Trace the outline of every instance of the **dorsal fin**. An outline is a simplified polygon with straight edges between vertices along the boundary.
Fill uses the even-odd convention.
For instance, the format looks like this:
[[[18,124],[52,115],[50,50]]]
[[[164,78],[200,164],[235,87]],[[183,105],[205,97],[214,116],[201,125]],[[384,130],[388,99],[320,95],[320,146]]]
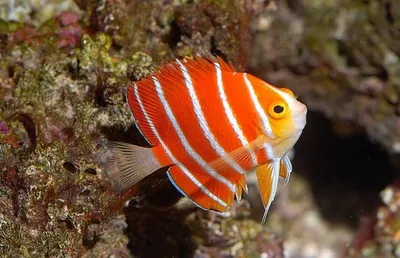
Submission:
[[[215,71],[215,63],[218,63],[222,71],[227,72],[235,72],[233,66],[225,62],[221,57],[217,56],[215,58],[204,56],[196,56],[192,58],[187,58],[183,59],[184,63],[188,70],[193,71],[197,71],[201,73],[211,71],[209,70]]]
[[[158,144],[158,140],[153,131],[149,122],[149,120],[154,121],[157,116],[157,111],[152,108],[147,108],[146,115],[143,111],[145,103],[142,102],[152,103],[149,100],[139,96],[138,88],[139,86],[144,89],[149,89],[153,86],[153,82],[147,78],[143,78],[140,82],[132,83],[128,88],[127,93],[127,97],[128,103],[131,109],[135,124],[137,128],[146,140],[150,145],[154,146]]]
[[[224,61],[221,57],[217,56],[215,58],[204,56],[196,56],[192,58],[186,57],[181,60],[176,59],[176,60],[165,64],[160,66],[158,70],[154,74],[167,91],[176,89],[178,88],[173,86],[177,84],[177,83],[181,83],[183,78],[182,72],[180,68],[179,62],[183,64],[191,76],[193,83],[198,80],[208,79],[210,75],[215,73],[215,63],[218,63],[222,71],[227,72],[235,72],[234,68],[229,64]]]

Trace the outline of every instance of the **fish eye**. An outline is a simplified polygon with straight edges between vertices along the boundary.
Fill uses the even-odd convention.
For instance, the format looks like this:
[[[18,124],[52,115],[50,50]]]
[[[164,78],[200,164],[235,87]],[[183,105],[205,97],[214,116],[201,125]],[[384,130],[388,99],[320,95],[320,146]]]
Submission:
[[[282,113],[284,111],[284,107],[280,105],[277,105],[273,107],[274,112],[278,114]]]
[[[295,97],[295,96],[293,92],[294,91],[289,90],[291,89],[285,88],[280,88],[281,90],[289,94],[294,97]]]
[[[275,102],[270,105],[268,109],[268,112],[270,116],[274,118],[279,119],[285,116],[287,112],[287,106],[284,102],[278,101],[280,102]]]

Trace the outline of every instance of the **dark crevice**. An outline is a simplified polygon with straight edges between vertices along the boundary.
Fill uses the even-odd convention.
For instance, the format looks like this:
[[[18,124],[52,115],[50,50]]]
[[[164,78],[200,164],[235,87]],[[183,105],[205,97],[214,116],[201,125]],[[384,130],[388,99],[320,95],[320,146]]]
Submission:
[[[2,56],[6,51],[7,44],[8,42],[8,37],[10,37],[6,34],[2,33],[0,33],[0,57],[2,57]],[[11,77],[10,75],[9,77]]]
[[[386,14],[386,18],[389,23],[393,25],[395,21],[394,19],[393,12],[393,5],[391,1],[389,1],[385,4]]]
[[[101,238],[97,235],[92,236],[87,238],[83,238],[82,240],[83,246],[84,246],[88,249],[92,249],[95,245],[100,239]]]
[[[95,175],[97,174],[96,170],[93,168],[88,168],[83,171],[88,174]]]
[[[126,233],[130,240],[127,246],[135,257],[193,257],[194,251],[196,247],[192,241],[191,237],[192,233],[187,225],[185,225],[184,220],[188,214],[183,212],[174,210],[162,211],[157,210],[150,207],[142,208],[138,208],[130,204],[126,211],[127,222],[128,226]]]
[[[109,104],[105,99],[104,95],[104,91],[105,87],[103,86],[98,86],[95,90],[94,94],[95,94],[94,98],[95,102],[98,107],[105,107]]]
[[[364,132],[357,129],[354,133],[343,136],[335,135],[332,131],[332,122],[318,113],[309,111],[307,125],[302,136],[296,146],[295,153],[294,166],[296,173],[306,178],[311,187],[314,198],[323,216],[331,222],[344,223],[352,226],[356,226],[361,216],[374,214],[378,205],[380,205],[380,192],[395,179],[395,168],[390,162],[389,156],[378,145],[372,144]]]
[[[77,172],[77,168],[76,167],[72,162],[67,161],[63,163],[63,166],[65,170],[71,173],[75,173]]]
[[[179,42],[181,41],[181,37],[183,34],[176,21],[174,20],[170,25],[170,33],[164,38],[164,42],[166,42],[171,49],[174,49]]]
[[[30,115],[25,113],[19,112],[14,115],[14,118],[20,122],[21,122],[25,129],[29,138],[31,144],[30,146],[31,150],[35,150],[36,149],[37,141],[37,137],[36,126],[34,121]]]
[[[109,104],[107,101],[105,94],[107,94],[106,89],[110,90],[110,85],[107,84],[107,80],[109,76],[109,74],[105,73],[101,74],[98,74],[97,77],[97,86],[94,91],[94,96],[95,104],[99,107],[105,107],[109,105]]]
[[[219,49],[218,49],[215,38],[213,37],[212,36],[211,43],[211,48],[210,52],[214,55],[221,57],[225,62],[229,63],[228,61],[229,59],[226,54]]]
[[[74,225],[72,221],[70,221],[72,220],[68,218],[68,219],[58,221],[63,224],[64,224],[66,228],[70,230],[74,229]]]
[[[144,179],[138,185],[138,191],[134,198],[130,201],[128,206],[125,210],[126,221],[128,226],[125,232],[129,239],[128,247],[134,256],[139,257],[193,257],[193,253],[195,248],[191,238],[192,233],[190,229],[184,222],[187,215],[194,210],[189,209],[185,210],[178,210],[171,207],[183,196],[173,186],[169,181],[166,172],[166,168],[162,168]]]
[[[7,68],[8,73],[8,77],[11,78],[13,78],[15,75],[15,71],[16,67],[11,65],[10,64]]]
[[[286,2],[288,6],[289,9],[298,15],[303,16],[305,14],[306,10],[304,4],[303,5],[302,1],[294,0],[287,0]]]
[[[379,72],[375,74],[373,74],[374,76],[378,78],[384,82],[387,82],[389,79],[389,75],[385,68],[383,67],[379,67]]]
[[[338,52],[339,56],[344,57],[345,57],[346,61],[346,65],[350,68],[358,68],[360,65],[359,61],[357,60],[353,54],[349,49],[349,45],[348,47],[342,40],[337,40]]]

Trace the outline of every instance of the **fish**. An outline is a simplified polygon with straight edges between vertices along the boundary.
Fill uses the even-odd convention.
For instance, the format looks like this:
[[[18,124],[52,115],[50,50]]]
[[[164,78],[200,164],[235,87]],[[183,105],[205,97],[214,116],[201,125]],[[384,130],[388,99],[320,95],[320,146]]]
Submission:
[[[243,192],[248,193],[246,174],[255,170],[259,190],[264,208],[263,224],[277,191],[279,178],[283,178],[286,184],[289,180],[293,168],[288,154],[298,140],[306,124],[307,107],[301,103],[290,89],[277,87],[247,73],[237,71],[219,56],[198,56],[190,58],[176,59],[162,65],[152,74],[128,85],[126,96],[137,129],[151,147],[146,147],[120,142],[110,142],[109,147],[112,154],[107,163],[106,173],[118,192],[123,192],[137,184],[145,178],[161,168],[165,168],[170,182],[183,196],[202,209],[223,213],[230,208],[235,198],[240,202]]]

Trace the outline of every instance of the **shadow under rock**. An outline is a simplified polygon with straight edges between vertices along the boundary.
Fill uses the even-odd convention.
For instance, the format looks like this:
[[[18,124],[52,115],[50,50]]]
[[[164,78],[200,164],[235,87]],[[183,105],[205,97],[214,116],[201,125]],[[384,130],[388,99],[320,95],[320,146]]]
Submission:
[[[189,213],[193,212],[193,209],[181,210],[177,210],[172,207],[182,196],[170,183],[165,173],[165,169],[161,169],[145,179],[140,183],[138,194],[130,202],[125,211],[128,227],[125,232],[129,239],[128,248],[135,257],[173,257],[180,258],[193,257],[196,247],[192,241],[191,237],[193,233],[185,223],[185,219]]]
[[[191,239],[192,233],[189,227],[185,225],[184,221],[188,213],[172,209],[168,209],[162,210],[150,205],[141,206],[132,201],[125,211],[128,227],[126,233],[129,239],[128,247],[133,255],[137,257],[180,257],[184,258],[193,256],[196,247]]]
[[[319,113],[309,112],[307,124],[302,136],[296,145],[295,152],[294,165],[296,172],[306,178],[311,187],[314,198],[323,216],[331,222],[342,223],[355,227],[359,220],[360,216],[373,214],[380,203],[379,193],[395,179],[395,168],[390,162],[388,154],[377,145],[372,143],[364,132],[359,129],[353,130],[351,134],[340,136],[334,134],[332,130],[332,122]],[[340,130],[345,130],[343,123],[336,126]],[[350,125],[354,129],[356,125]]]

